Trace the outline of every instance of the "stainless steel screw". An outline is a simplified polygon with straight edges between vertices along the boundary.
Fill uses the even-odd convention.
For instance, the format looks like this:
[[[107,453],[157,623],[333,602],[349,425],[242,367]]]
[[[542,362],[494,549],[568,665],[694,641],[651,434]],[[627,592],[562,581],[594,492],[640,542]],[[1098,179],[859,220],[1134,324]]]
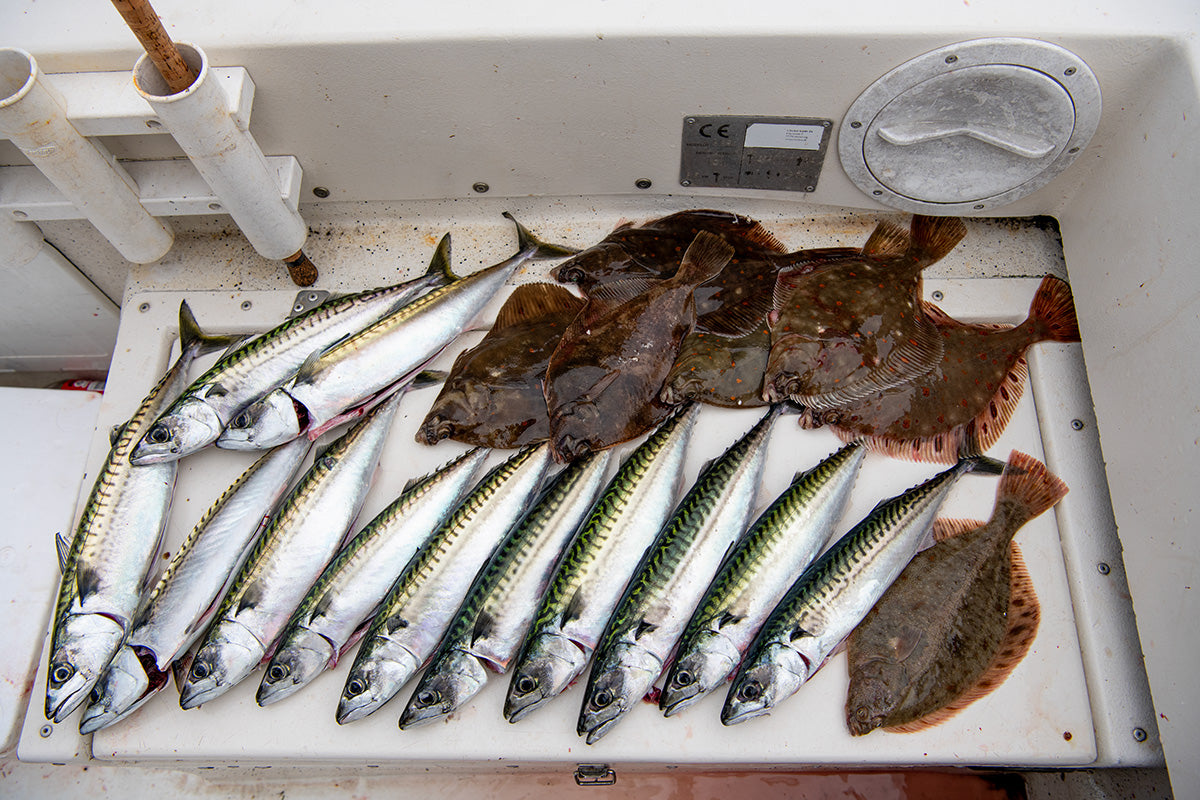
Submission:
[[[957,62],[959,56],[953,55],[948,55],[945,59],[945,63],[950,64]]]
[[[851,128],[857,129],[862,127],[862,123],[858,121],[853,121],[849,124]]]
[[[934,291],[931,295],[933,300],[939,301],[943,300],[944,296],[943,292],[939,291]]]
[[[40,728],[39,733],[42,738],[47,738],[51,736],[53,732],[53,726],[50,724],[45,724]]]
[[[1109,575],[1111,571],[1111,568],[1109,564],[1105,562],[1100,562],[1097,566],[1098,572],[1102,575]]]
[[[144,302],[139,305],[138,310],[143,313],[147,312],[150,309],[151,305],[149,302]]]
[[[636,188],[644,190],[651,188],[653,182],[649,179],[643,178],[635,181]]]
[[[1147,733],[1142,727],[1135,727],[1132,732],[1133,737],[1138,743],[1147,741],[1148,735]]]
[[[1069,76],[1074,75],[1077,71],[1076,67],[1071,67],[1064,70],[1064,75]]]
[[[689,124],[695,124],[696,120],[694,117],[689,117],[685,121]]]
[[[248,300],[241,302],[241,310],[249,310],[252,306],[252,302]]]
[[[1083,430],[1085,426],[1084,422],[1079,419],[1073,419],[1070,424],[1073,430],[1078,431]]]
[[[691,181],[686,179],[680,181],[680,184],[684,186],[689,186],[691,185]]]
[[[472,187],[475,192],[480,193],[485,193],[489,191],[490,187],[486,182],[479,181],[481,182],[475,182]]]
[[[312,189],[313,194],[317,197],[323,199],[329,197],[331,191],[327,188],[322,186],[317,186]]]

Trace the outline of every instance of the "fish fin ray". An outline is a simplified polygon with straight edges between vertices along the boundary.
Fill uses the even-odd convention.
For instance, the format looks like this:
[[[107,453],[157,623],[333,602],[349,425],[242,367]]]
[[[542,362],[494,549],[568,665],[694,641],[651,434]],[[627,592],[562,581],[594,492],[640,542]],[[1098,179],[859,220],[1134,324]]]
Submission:
[[[764,326],[767,315],[773,308],[773,295],[761,291],[752,293],[750,297],[735,303],[728,303],[715,310],[699,316],[696,325],[697,329],[728,338],[745,336]]]
[[[517,227],[518,237],[518,250],[523,251],[529,248],[536,248],[532,259],[537,260],[570,256],[580,252],[577,248],[573,248],[562,245],[548,243],[543,241],[525,227],[509,212],[505,211],[502,215],[511,221]]]
[[[476,618],[471,635],[471,642],[474,643],[481,639],[489,637],[495,631],[495,619],[493,615],[486,611],[481,611]]]
[[[55,533],[55,541],[60,573],[66,571],[66,566],[68,562],[71,546],[71,542],[60,532]]]
[[[735,254],[734,248],[720,235],[702,230],[689,245],[674,276],[670,279],[676,283],[698,285],[719,275]]]
[[[645,619],[641,619],[638,623],[634,635],[634,640],[639,639],[645,634],[654,632],[660,626]]]
[[[614,281],[595,287],[589,295],[587,302],[577,318],[576,322],[589,326],[596,324],[614,309],[662,283],[660,279],[651,277],[633,277]]]
[[[455,282],[461,278],[453,272],[452,267],[451,255],[452,251],[451,235],[448,231],[441,238],[431,258],[423,277],[438,277],[444,286]]]
[[[873,257],[893,257],[905,255],[911,249],[912,241],[910,231],[892,221],[883,221],[876,226],[861,249],[861,255]]]
[[[1017,503],[1024,507],[1023,511],[1029,515],[1025,519],[1032,519],[1053,506],[1066,495],[1069,490],[1063,481],[1048,470],[1045,464],[1030,455],[1014,450],[1011,454],[997,489],[997,498]]]
[[[1054,276],[1048,275],[1043,278],[1032,302],[1029,314],[1029,322],[1033,324],[1038,341],[1046,340],[1057,342],[1080,342],[1080,333],[1072,294],[1068,283]]]
[[[492,330],[497,331],[520,323],[543,318],[565,312],[576,313],[584,306],[585,302],[564,287],[548,283],[530,283],[516,287],[508,297],[498,313]]]
[[[933,525],[933,535],[936,542],[941,542],[967,533],[984,525],[984,521],[971,519],[949,518],[937,518]]]
[[[245,334],[211,335],[206,333],[201,329],[188,303],[184,300],[180,302],[179,317],[179,327],[180,347],[183,352],[190,350],[199,355],[228,347],[243,338]]]
[[[947,255],[966,235],[966,226],[959,217],[934,217],[923,215],[914,215],[910,229],[911,242],[908,254],[923,268],[938,261]]]

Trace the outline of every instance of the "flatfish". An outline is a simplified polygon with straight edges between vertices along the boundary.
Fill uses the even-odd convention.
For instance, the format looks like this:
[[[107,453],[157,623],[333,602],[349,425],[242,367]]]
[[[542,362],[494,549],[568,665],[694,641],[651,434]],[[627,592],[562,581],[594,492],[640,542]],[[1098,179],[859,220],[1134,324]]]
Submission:
[[[743,337],[728,338],[716,334],[696,331],[685,337],[675,362],[660,393],[660,398],[671,405],[690,400],[721,407],[748,408],[768,405],[762,397],[763,375],[766,367],[770,348],[770,332],[764,325]]]
[[[588,451],[602,449],[643,434],[667,416],[671,408],[657,398],[684,337],[695,323],[694,288],[719,272],[730,259],[734,249],[716,234],[701,232],[687,249],[674,276],[666,280],[649,282],[639,279],[620,281],[597,289],[569,327],[551,357],[545,379],[545,396],[550,418],[551,440],[557,460],[568,461]]]
[[[517,287],[503,305],[491,330],[476,346],[463,351],[455,361],[445,384],[416,434],[417,442],[432,445],[445,438],[473,445],[494,448],[516,448],[549,438],[549,420],[541,384],[551,355],[567,327],[585,303],[564,287],[543,283],[532,283]]]
[[[1065,495],[1068,488],[1041,463],[1028,455],[1014,451],[1001,478],[991,519],[987,522],[938,520],[934,531],[939,543],[917,555],[848,639],[848,657],[850,681],[846,706],[847,725],[853,735],[863,735],[879,727],[892,731],[911,732],[940,723],[998,686],[1024,657],[1036,633],[1040,614],[1037,598],[1013,537],[1024,524],[1049,508]]]
[[[966,324],[953,319],[932,304],[924,304],[926,314],[934,323],[943,342],[943,354],[932,370],[908,383],[819,415],[845,442],[863,437],[871,448],[901,459],[952,463],[962,454],[986,451],[998,440],[1024,391],[1028,369],[1024,354],[1031,345],[1042,341],[1079,342],[1079,331],[1069,285],[1054,276],[1045,276],[1034,298],[1027,319],[1018,326]]]
[[[844,248],[788,253],[787,248],[757,221],[734,213],[708,209],[699,209],[680,212],[640,224],[625,221],[600,242],[559,265],[551,274],[557,281],[576,284],[589,296],[598,288],[611,282],[631,278],[663,279],[671,274],[681,255],[700,232],[719,234],[734,248],[734,253],[720,274],[704,282],[696,291],[697,330],[731,336],[740,336],[753,330],[771,309],[773,287],[778,271],[810,260],[814,254],[846,257],[856,255],[858,251]]]
[[[859,400],[928,373],[942,356],[942,340],[933,321],[924,314],[921,304],[921,271],[947,254],[965,236],[965,225],[958,218],[914,216],[909,233],[890,222],[880,223],[858,255],[840,260],[827,260],[779,272],[775,290],[774,308],[768,316],[772,346],[764,381],[764,398],[772,403],[788,399],[813,410],[824,410]]]

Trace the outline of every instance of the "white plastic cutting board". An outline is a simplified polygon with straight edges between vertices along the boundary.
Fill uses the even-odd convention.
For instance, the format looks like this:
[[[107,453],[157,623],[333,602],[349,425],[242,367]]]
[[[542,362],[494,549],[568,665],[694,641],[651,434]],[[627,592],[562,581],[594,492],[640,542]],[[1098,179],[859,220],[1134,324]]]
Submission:
[[[396,723],[412,685],[373,717],[340,728],[333,715],[352,654],[296,696],[264,710],[253,702],[260,673],[203,708],[184,713],[170,687],[127,721],[93,736],[92,757],[105,760],[264,765],[301,761],[311,764],[478,765],[490,762],[791,765],[952,764],[1055,766],[1087,764],[1096,758],[1096,742],[1058,531],[1052,511],[1029,524],[1018,536],[1043,607],[1041,626],[1031,652],[1004,686],[946,724],[920,734],[900,735],[877,732],[857,740],[849,736],[842,718],[847,679],[844,656],[834,657],[815,679],[768,717],[725,729],[718,720],[721,698],[714,696],[670,720],[648,705],[636,709],[602,741],[589,748],[574,732],[583,689],[579,685],[517,725],[509,725],[500,714],[507,681],[495,678],[473,701],[447,721],[402,732]],[[128,300],[90,463],[107,444],[107,426],[128,413],[167,366],[179,301],[186,298],[205,329],[244,330],[270,326],[287,312],[292,292],[148,292]],[[415,445],[412,436],[435,394],[427,391],[410,394],[403,402],[361,521],[369,519],[398,493],[407,479],[442,464],[464,448],[448,441],[433,447]],[[252,458],[248,455],[209,450],[183,461],[168,536],[168,552]],[[944,290],[943,308],[958,318],[1017,322],[1025,316],[1037,279],[976,279],[951,282],[927,281],[927,291]],[[802,430],[787,416],[776,427],[759,501],[763,506],[781,492],[796,470],[810,467],[840,445],[830,432]],[[932,476],[939,468],[870,455],[839,533],[846,530],[880,501]],[[688,479],[755,422],[758,411],[704,409],[689,457]],[[21,760],[67,760],[87,750],[76,731],[78,712],[43,738],[41,712],[34,708],[27,719],[19,753]],[[1028,390],[1008,430],[992,452],[1003,457],[1014,447],[1044,459],[1034,396]],[[943,511],[947,516],[988,517],[996,479],[968,477],[961,480]],[[444,369],[461,346],[443,355]],[[44,664],[35,685],[44,688]],[[530,280],[532,270],[514,280]]]

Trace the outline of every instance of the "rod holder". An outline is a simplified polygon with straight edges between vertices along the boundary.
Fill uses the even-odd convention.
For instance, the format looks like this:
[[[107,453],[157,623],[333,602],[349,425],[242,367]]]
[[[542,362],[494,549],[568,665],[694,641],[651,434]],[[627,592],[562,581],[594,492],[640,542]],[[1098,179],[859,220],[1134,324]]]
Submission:
[[[101,144],[81,135],[67,119],[64,100],[45,78],[32,55],[18,48],[0,48],[0,134],[10,139],[25,155],[79,210],[125,258],[136,263],[152,263],[166,254],[173,242],[173,233],[165,223],[152,217],[140,203],[137,185]]]
[[[197,79],[185,90],[172,94],[148,54],[140,57],[133,69],[134,88],[152,107],[158,118],[174,138],[258,253],[267,259],[282,260],[296,256],[307,236],[307,227],[299,213],[281,198],[275,176],[257,143],[246,129],[238,125],[227,109],[227,102],[217,82],[210,79],[209,62],[204,52],[194,45],[178,42],[177,46],[184,59],[197,73]]]

